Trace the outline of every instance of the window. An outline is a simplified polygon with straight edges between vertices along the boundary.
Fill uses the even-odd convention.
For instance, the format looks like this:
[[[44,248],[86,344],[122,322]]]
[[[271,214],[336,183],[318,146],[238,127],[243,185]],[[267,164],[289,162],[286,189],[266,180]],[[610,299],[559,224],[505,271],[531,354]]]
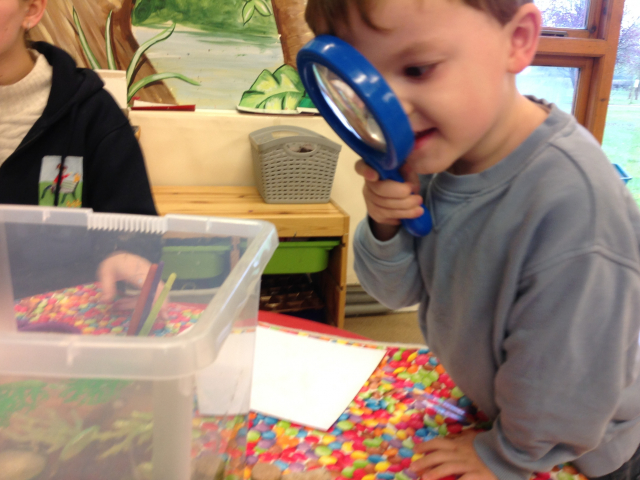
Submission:
[[[545,27],[534,63],[534,67],[556,67],[522,73],[518,81],[524,81],[527,75],[547,73],[554,81],[548,88],[553,89],[560,95],[562,107],[568,110],[567,98],[570,94],[567,81],[563,76],[571,72],[573,91],[573,104],[571,109],[576,117],[600,142],[603,138],[610,94],[613,81],[616,55],[625,0],[534,0],[542,11],[545,22]],[[628,3],[638,3],[637,0],[628,0]]]
[[[574,104],[578,83],[580,70],[578,68],[564,67],[554,67],[532,66],[526,69],[520,74],[516,78],[518,90],[522,93],[544,99],[555,104],[561,109],[568,113],[574,114]]]
[[[586,28],[589,10],[589,0],[536,0],[535,3],[542,12],[544,27],[552,27],[578,29],[582,29]]]
[[[640,54],[640,2],[627,0],[622,20],[619,44],[613,78],[603,142],[603,148],[613,163],[620,164],[632,179],[628,185],[637,202],[640,203]]]

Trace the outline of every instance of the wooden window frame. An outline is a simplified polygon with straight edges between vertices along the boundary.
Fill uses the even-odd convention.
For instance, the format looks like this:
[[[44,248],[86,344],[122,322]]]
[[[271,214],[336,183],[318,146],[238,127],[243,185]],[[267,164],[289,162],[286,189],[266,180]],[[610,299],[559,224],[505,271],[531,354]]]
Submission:
[[[594,136],[602,144],[615,65],[625,0],[591,0],[587,23],[587,28],[581,30],[556,28],[545,28],[545,30],[556,30],[566,32],[567,37],[543,36],[540,41],[536,57],[532,65],[539,66],[572,67],[581,68],[574,106],[574,115]]]
[[[587,110],[590,86],[593,73],[593,59],[586,57],[578,57],[555,55],[546,55],[538,54],[532,64],[534,66],[559,67],[567,67],[579,69],[579,74],[576,91],[574,97],[573,114],[581,125],[586,125],[587,121]]]

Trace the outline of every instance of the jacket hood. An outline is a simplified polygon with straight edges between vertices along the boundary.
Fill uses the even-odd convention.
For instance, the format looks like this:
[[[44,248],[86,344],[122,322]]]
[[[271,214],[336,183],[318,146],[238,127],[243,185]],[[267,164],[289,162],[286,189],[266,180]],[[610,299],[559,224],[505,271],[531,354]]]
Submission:
[[[32,46],[35,50],[44,55],[48,62],[53,68],[52,85],[48,103],[40,120],[46,124],[52,123],[66,114],[74,105],[78,105],[101,89],[104,85],[101,79],[94,71],[84,68],[78,68],[72,57],[63,50],[45,42],[35,42]]]

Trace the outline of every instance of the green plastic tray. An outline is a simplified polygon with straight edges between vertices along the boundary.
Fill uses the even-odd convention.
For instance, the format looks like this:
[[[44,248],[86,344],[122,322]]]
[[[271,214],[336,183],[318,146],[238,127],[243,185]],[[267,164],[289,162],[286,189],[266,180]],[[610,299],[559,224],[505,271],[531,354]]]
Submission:
[[[223,273],[226,258],[232,246],[226,245],[188,246],[164,246],[162,253],[162,259],[164,263],[162,278],[166,280],[171,273],[175,272],[178,279],[194,279],[213,278]]]
[[[264,274],[316,273],[326,269],[328,264],[329,253],[332,249],[340,244],[340,240],[330,240],[328,241],[281,242],[264,270]]]

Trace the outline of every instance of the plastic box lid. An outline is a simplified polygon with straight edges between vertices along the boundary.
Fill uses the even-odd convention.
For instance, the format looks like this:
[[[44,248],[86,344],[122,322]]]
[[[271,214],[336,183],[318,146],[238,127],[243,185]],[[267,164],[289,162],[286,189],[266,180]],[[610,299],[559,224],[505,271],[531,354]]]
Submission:
[[[275,227],[267,222],[178,215],[159,217],[95,213],[90,210],[16,206],[0,206],[0,373],[5,374],[59,377],[110,378],[145,380],[172,379],[192,375],[214,361],[240,311],[249,311],[257,316],[257,307],[243,308],[256,288],[262,273],[278,243]],[[160,256],[163,240],[168,237],[238,237],[247,243],[247,248],[208,304],[195,325],[183,334],[171,337],[27,333],[17,330],[13,306],[19,298],[95,280],[96,263],[117,251],[141,252],[149,257]]]

